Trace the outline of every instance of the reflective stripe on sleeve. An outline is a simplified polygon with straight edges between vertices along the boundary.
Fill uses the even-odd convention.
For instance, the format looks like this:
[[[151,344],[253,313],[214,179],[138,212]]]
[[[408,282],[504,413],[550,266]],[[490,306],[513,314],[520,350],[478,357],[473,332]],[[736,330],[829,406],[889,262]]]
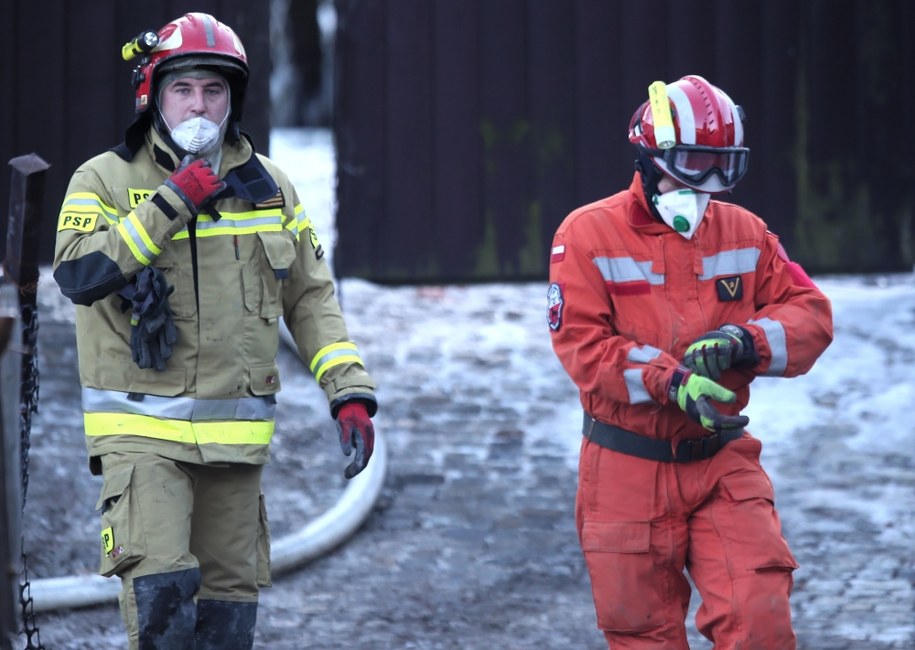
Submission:
[[[364,366],[363,362],[354,343],[350,342],[344,342],[328,345],[321,349],[314,357],[309,366],[310,370],[318,382],[326,371],[335,366],[346,363],[355,363],[361,366]]]
[[[653,400],[644,382],[644,374],[641,368],[630,368],[623,371],[623,375],[629,398],[629,404],[635,404],[649,402]],[[661,353],[660,349],[647,345],[634,345],[627,351],[627,361],[642,364],[647,363],[657,358]]]
[[[61,214],[67,213],[82,214],[100,214],[112,225],[116,225],[119,221],[117,211],[103,202],[96,194],[88,192],[75,192],[66,197],[60,210]]]
[[[136,216],[134,212],[130,212],[126,219],[117,225],[116,229],[136,259],[145,266],[149,266],[162,250],[154,244],[145,228]]]
[[[300,204],[294,208],[294,219],[289,221],[285,227],[294,234],[296,241],[298,241],[300,234],[312,226],[312,222],[305,212],[303,206]]]
[[[764,318],[759,320],[749,320],[748,323],[758,326],[764,331],[768,342],[771,354],[771,362],[763,376],[783,376],[788,364],[787,342],[786,335],[783,325],[778,321],[768,318]]]
[[[644,383],[643,373],[643,369],[625,369],[623,374],[628,394],[630,404],[638,404],[653,401]]]

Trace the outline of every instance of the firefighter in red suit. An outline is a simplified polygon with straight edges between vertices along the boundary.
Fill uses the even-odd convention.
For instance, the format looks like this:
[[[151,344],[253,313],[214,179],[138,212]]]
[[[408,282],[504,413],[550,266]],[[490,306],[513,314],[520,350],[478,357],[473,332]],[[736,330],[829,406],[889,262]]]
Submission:
[[[749,150],[744,146],[743,111],[724,92],[699,76],[687,76],[671,84],[656,81],[631,120],[629,137],[639,153],[630,188],[571,212],[556,232],[551,253],[548,317],[554,351],[579,390],[584,417],[575,517],[592,587],[598,625],[612,649],[687,649],[685,622],[691,591],[687,570],[703,601],[696,617],[698,629],[720,649],[790,650],[796,646],[789,604],[795,560],[782,534],[770,479],[760,464],[761,442],[746,429],[748,418],[740,414],[749,401],[751,381],[757,376],[792,377],[807,373],[834,337],[830,302],[799,265],[789,260],[778,239],[755,214],[717,198],[734,187],[746,173]]]

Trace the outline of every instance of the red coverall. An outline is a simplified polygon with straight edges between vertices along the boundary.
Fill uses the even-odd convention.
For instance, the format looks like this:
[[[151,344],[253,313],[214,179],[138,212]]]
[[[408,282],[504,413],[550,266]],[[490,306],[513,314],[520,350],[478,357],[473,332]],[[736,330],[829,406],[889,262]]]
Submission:
[[[760,361],[753,369],[726,369],[719,382],[737,393],[736,404],[713,403],[724,413],[736,414],[748,404],[750,383],[755,375],[792,377],[806,373],[832,340],[831,305],[798,264],[791,262],[762,220],[738,206],[712,200],[693,238],[688,241],[649,213],[638,172],[629,189],[573,211],[555,233],[550,263],[549,318],[553,347],[560,361],[578,387],[583,409],[597,420],[643,436],[676,442],[711,435],[667,398],[667,385],[687,346],[699,336],[726,323],[739,324],[751,332]],[[770,481],[759,462],[761,443],[747,432],[709,459],[682,463],[651,461],[607,449],[583,438],[575,519],[591,582],[598,623],[612,649],[688,649],[684,623],[691,591],[683,569],[688,570],[703,600],[697,616],[698,629],[720,650],[731,648],[794,649],[789,602],[795,560],[781,532]]]

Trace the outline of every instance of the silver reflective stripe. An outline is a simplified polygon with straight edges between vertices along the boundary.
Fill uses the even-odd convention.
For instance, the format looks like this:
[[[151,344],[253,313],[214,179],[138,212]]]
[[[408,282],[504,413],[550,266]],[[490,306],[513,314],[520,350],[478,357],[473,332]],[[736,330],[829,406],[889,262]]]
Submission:
[[[764,376],[783,376],[787,367],[788,359],[786,335],[783,325],[778,321],[768,318],[764,318],[757,321],[749,320],[748,322],[762,328],[766,336],[771,352],[771,363]]]
[[[667,84],[667,91],[668,97],[674,104],[678,123],[680,130],[680,144],[692,145],[696,144],[696,122],[693,109],[690,101],[683,90],[672,84]]]
[[[205,16],[202,21],[204,25],[206,38],[206,43],[208,47],[215,47],[216,43],[215,39],[214,26],[211,21],[209,17]]]
[[[630,404],[638,404],[653,401],[644,384],[643,377],[643,371],[640,369],[626,369],[623,374],[628,393]]]
[[[157,256],[160,250],[153,251],[149,248],[144,240],[143,235],[137,230],[136,226],[131,220],[129,216],[119,224],[129,236],[140,254],[146,258],[150,264]]]
[[[169,419],[191,421],[236,420],[274,420],[276,405],[263,397],[248,397],[235,399],[213,400],[200,400],[188,397],[168,397],[145,395],[141,401],[128,400],[128,393],[83,387],[82,392],[82,404],[84,412],[108,412],[123,413]]]
[[[68,198],[63,205],[60,212],[65,212],[69,208],[73,209],[74,206],[87,206],[95,209],[105,217],[110,223],[117,223],[119,220],[117,213],[107,208],[100,200],[84,198]],[[84,210],[75,210],[83,214]]]
[[[759,248],[743,248],[719,253],[714,255],[703,258],[703,272],[699,280],[709,280],[717,276],[732,275],[754,272],[760,255]]]
[[[251,232],[259,230],[264,230],[269,226],[273,226],[278,227],[282,225],[282,215],[261,215],[252,217],[247,215],[237,217],[233,215],[222,214],[223,218],[215,222],[211,220],[198,220],[197,225],[197,230],[221,229],[226,231],[225,234],[234,234],[231,230],[238,230],[240,234],[244,234],[240,231]]]
[[[647,363],[657,358],[661,354],[661,350],[647,345],[639,346],[638,345],[631,347],[627,354],[627,360],[637,363]]]
[[[664,285],[664,275],[651,272],[652,261],[636,262],[632,257],[598,257],[593,259],[593,263],[597,266],[605,282],[621,283],[633,281],[646,280],[653,285]]]

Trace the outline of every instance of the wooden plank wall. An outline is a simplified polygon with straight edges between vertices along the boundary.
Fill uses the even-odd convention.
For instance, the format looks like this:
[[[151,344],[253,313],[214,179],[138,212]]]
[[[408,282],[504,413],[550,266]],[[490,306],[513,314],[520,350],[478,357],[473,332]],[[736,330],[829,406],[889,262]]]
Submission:
[[[338,148],[337,274],[385,282],[459,282],[543,279],[551,233],[571,209],[624,188],[631,178],[634,153],[625,136],[632,111],[647,98],[648,83],[698,72],[724,89],[746,109],[751,171],[731,197],[766,218],[794,256],[814,270],[843,271],[912,267],[915,184],[911,183],[911,160],[898,136],[890,142],[893,123],[906,125],[915,103],[913,35],[915,4],[901,0],[768,0],[759,3],[724,0],[461,0],[336,0],[338,15],[335,134]],[[881,186],[887,175],[897,184],[892,192]],[[849,215],[850,202],[866,217]],[[868,223],[867,250],[859,246]]]
[[[0,160],[6,162],[19,155],[35,152],[51,164],[46,181],[45,218],[47,236],[41,241],[41,260],[51,262],[56,218],[70,176],[79,164],[119,143],[127,126],[133,121],[134,94],[130,82],[131,64],[120,60],[121,46],[144,29],[156,29],[188,11],[206,11],[233,28],[244,43],[252,71],[242,128],[251,134],[259,151],[267,153],[269,146],[269,78],[271,67],[269,41],[269,4],[230,0],[132,0],[128,2],[113,0],[6,0],[0,19],[0,88]],[[0,169],[0,202],[9,202],[9,168]],[[6,219],[0,220],[0,248],[5,247]]]

